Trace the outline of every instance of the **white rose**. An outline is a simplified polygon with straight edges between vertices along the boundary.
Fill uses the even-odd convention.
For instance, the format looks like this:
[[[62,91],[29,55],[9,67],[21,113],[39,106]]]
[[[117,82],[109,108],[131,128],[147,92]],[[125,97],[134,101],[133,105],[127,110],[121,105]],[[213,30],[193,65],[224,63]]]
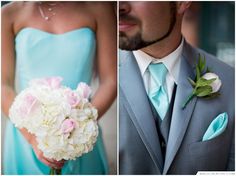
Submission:
[[[211,72],[204,74],[203,77],[204,79],[208,80],[216,78],[216,80],[212,82],[210,86],[212,87],[212,93],[218,92],[222,84],[221,79],[220,81],[219,76],[214,73],[209,73]]]

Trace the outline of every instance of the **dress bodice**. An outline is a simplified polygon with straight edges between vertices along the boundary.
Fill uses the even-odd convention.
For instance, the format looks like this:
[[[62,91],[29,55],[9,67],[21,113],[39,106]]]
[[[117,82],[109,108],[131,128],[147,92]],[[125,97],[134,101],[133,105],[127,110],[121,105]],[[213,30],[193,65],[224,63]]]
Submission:
[[[16,60],[16,88],[17,92],[18,92],[27,87],[30,80],[34,78],[37,78],[53,76],[61,76],[63,79],[63,84],[72,88],[76,88],[78,82],[84,82],[89,83],[92,77],[93,63],[95,54],[96,46],[96,42],[95,35],[92,29],[85,27],[77,29],[61,34],[55,34],[43,31],[38,29],[27,27],[20,30],[16,36],[15,40]]]

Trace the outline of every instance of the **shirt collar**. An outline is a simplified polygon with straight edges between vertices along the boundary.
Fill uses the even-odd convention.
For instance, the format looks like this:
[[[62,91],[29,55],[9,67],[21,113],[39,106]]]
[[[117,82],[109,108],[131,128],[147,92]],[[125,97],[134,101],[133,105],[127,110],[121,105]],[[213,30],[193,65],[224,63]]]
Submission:
[[[182,52],[183,48],[184,39],[182,38],[181,44],[177,47],[178,48],[168,55],[164,57],[159,59],[159,58],[157,59],[151,56],[140,50],[134,51],[133,52],[134,55],[136,59],[142,76],[143,76],[150,63],[163,63],[166,67],[168,71],[168,72],[173,78],[176,83],[177,83],[179,71],[180,63],[180,56]]]

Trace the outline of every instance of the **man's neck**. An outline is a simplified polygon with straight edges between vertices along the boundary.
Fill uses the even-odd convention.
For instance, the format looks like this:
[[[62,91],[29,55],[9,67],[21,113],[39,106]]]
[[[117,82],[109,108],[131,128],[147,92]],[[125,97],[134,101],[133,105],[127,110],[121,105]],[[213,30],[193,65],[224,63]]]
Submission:
[[[181,42],[182,36],[179,32],[179,35],[175,35],[176,34],[175,32],[173,37],[171,34],[169,37],[162,41],[151,45],[142,49],[141,50],[151,56],[155,58],[162,58],[168,55],[174,51],[180,44]]]

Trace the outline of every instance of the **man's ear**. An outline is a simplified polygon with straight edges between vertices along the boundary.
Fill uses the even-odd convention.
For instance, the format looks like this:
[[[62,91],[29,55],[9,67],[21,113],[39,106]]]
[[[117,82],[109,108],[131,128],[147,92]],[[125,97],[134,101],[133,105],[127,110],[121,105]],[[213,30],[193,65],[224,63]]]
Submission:
[[[184,14],[185,11],[190,7],[191,3],[190,1],[180,1],[182,2],[177,2],[177,13],[180,14]]]

